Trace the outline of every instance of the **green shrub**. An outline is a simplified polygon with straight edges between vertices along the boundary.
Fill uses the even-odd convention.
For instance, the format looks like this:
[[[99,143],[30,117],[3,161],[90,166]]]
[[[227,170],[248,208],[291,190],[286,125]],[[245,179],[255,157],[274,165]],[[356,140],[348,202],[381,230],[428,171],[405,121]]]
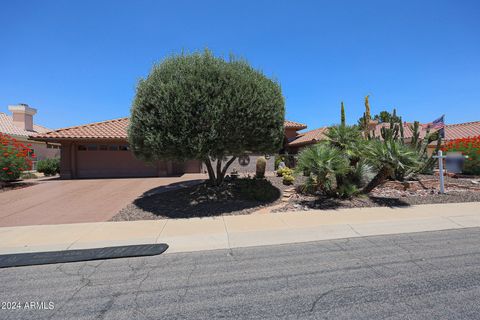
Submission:
[[[281,177],[287,175],[293,175],[293,170],[287,167],[283,167],[285,168],[281,168],[277,170],[277,176]]]
[[[261,179],[265,177],[266,166],[267,162],[265,158],[266,157],[258,157],[256,163],[256,178],[260,178]]]
[[[293,183],[295,179],[294,176],[289,174],[285,174],[284,176],[283,174],[283,184],[288,185],[294,184]]]
[[[49,159],[41,160],[37,162],[37,171],[44,174],[46,176],[50,176],[55,175],[60,173],[60,159],[56,158],[57,159]]]
[[[246,200],[253,201],[272,202],[276,200],[280,197],[280,191],[269,182],[268,180],[264,179],[242,178],[235,181],[235,187],[241,199]]]

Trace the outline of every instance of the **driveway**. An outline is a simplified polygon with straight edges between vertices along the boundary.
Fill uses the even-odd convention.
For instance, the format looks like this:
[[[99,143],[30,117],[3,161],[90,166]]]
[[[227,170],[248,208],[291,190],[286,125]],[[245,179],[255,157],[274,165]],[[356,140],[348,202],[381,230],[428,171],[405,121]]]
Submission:
[[[0,193],[0,227],[30,225],[75,223],[88,222],[98,222],[107,221],[115,215],[121,209],[145,192],[160,187],[159,190],[176,187],[183,182],[202,179],[205,175],[197,174],[186,174],[180,177],[105,179],[71,180],[46,180],[27,188]]]

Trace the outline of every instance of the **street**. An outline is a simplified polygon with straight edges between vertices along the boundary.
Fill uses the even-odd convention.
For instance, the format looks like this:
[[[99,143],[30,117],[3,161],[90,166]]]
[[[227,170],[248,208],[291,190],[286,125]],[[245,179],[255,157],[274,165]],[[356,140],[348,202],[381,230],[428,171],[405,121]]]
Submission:
[[[480,228],[464,229],[323,241],[306,243],[187,253],[163,254],[158,256],[27,267],[0,269],[0,319],[226,319],[468,319],[480,319]]]

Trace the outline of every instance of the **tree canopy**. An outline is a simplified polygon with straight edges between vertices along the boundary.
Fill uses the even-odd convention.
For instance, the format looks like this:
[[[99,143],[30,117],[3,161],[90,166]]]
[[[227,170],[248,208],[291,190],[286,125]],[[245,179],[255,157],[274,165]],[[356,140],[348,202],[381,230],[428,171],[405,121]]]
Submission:
[[[144,160],[171,159],[181,160],[196,159],[204,161],[207,167],[211,181],[216,184],[221,183],[228,167],[236,157],[248,153],[275,153],[281,148],[284,134],[284,101],[279,84],[268,78],[261,72],[252,68],[246,61],[233,58],[226,60],[215,56],[207,50],[202,53],[184,54],[173,56],[154,66],[147,78],[139,81],[131,113],[129,132],[129,142],[135,155]],[[216,175],[212,165],[212,160],[217,160]],[[233,156],[222,166],[222,162],[226,156]]]

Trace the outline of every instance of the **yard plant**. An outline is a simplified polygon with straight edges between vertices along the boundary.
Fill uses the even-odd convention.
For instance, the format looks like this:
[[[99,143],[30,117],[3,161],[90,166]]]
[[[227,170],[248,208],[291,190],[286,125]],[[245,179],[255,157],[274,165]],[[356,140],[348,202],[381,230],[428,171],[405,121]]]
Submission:
[[[25,171],[30,170],[32,166],[32,158],[36,158],[29,145],[26,145],[20,142],[8,135],[0,133],[0,186],[6,183],[20,178],[22,172]]]
[[[149,75],[138,83],[136,94],[131,111],[130,124],[128,132],[130,145],[135,155],[143,160],[150,161],[166,159],[178,160],[197,159],[204,162],[212,185],[222,185],[227,170],[237,157],[249,153],[272,154],[278,151],[282,146],[284,131],[284,100],[280,86],[277,82],[268,78],[261,72],[251,67],[246,61],[233,58],[227,60],[213,55],[209,50],[202,53],[184,54],[173,56],[154,66]]]
[[[46,159],[38,161],[37,164],[36,168],[38,172],[42,173],[46,176],[52,176],[60,173],[60,159],[56,158],[52,159]]]
[[[442,149],[442,151],[447,153],[452,152],[459,152],[466,156],[467,156],[464,166],[463,170],[463,174],[480,175],[480,136],[474,136],[476,137],[471,137],[452,140],[447,142]]]

